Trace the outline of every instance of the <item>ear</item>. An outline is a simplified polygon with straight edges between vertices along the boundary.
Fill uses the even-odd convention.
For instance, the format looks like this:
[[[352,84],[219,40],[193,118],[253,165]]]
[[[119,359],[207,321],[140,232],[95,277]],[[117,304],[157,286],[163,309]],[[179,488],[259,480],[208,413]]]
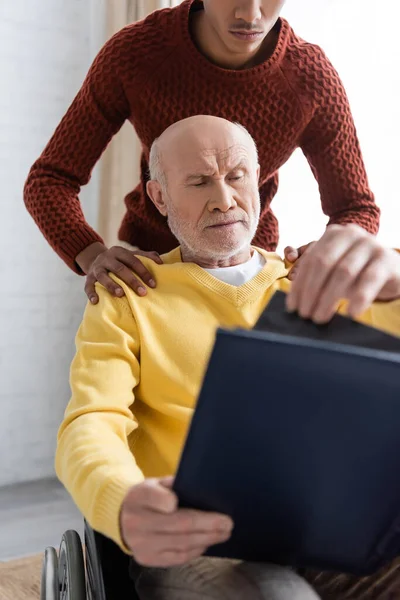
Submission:
[[[256,172],[257,180],[259,183],[260,175],[260,166],[258,163]]]
[[[167,216],[167,206],[164,199],[164,194],[161,186],[159,182],[154,180],[149,180],[146,185],[146,190],[148,195],[156,207],[163,216]]]

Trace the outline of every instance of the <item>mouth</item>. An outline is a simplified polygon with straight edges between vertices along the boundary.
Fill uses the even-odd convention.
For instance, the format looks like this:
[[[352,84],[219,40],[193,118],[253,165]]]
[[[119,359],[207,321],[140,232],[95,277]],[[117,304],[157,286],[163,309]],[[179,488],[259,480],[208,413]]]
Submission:
[[[248,42],[256,41],[262,38],[264,34],[263,32],[259,32],[255,31],[251,32],[247,31],[240,31],[230,30],[230,33],[237,39]]]
[[[220,229],[227,228],[231,227],[241,222],[242,221],[232,221],[230,222],[217,224],[208,226],[208,228],[216,229]]]

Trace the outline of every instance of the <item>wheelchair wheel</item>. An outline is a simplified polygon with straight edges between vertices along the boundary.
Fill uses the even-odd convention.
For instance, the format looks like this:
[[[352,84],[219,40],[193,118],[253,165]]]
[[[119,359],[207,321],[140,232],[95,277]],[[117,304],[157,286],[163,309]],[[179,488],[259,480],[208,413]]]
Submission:
[[[52,546],[45,549],[42,567],[41,582],[41,600],[59,600],[59,589],[58,566],[58,559],[56,551]]]
[[[78,533],[73,530],[69,530],[64,533],[61,541],[59,553],[58,568],[59,590],[59,600],[86,600],[86,587],[84,561],[81,541]]]

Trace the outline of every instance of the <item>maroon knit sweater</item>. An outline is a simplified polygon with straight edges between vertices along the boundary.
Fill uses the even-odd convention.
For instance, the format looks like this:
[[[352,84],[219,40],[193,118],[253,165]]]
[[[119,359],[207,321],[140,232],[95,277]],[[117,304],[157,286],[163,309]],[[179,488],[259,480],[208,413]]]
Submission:
[[[244,124],[258,145],[261,167],[260,190],[262,208],[260,222],[254,243],[268,250],[274,250],[278,242],[278,223],[269,206],[278,188],[278,171],[297,147],[301,147],[319,184],[323,212],[329,217],[329,223],[357,223],[373,234],[378,230],[380,213],[370,189],[347,97],[339,77],[321,49],[300,39],[283,18],[278,20],[279,35],[276,49],[268,60],[248,70],[227,70],[214,65],[199,52],[190,35],[189,12],[203,8],[198,0],[186,0],[176,8],[157,11],[142,21],[126,27],[110,39],[97,56],[80,90],[39,159],[32,166],[24,190],[24,197],[27,208],[48,241],[61,258],[76,272],[81,272],[74,259],[87,245],[102,239],[85,221],[78,197],[80,187],[88,182],[93,168],[109,142],[128,118],[142,142],[141,182],[125,199],[127,211],[119,232],[120,239],[146,250],[166,252],[178,244],[163,218],[146,195],[149,149],[154,139],[175,121],[197,114],[211,114]]]

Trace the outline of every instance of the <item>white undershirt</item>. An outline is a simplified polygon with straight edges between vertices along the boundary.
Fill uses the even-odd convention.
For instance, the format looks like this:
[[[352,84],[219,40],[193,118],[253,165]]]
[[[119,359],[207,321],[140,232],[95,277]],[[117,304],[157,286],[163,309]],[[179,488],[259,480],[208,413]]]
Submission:
[[[235,286],[243,285],[255,277],[264,267],[266,260],[258,251],[254,250],[253,255],[247,262],[233,266],[227,267],[208,269],[203,269],[216,278],[228,284]]]

